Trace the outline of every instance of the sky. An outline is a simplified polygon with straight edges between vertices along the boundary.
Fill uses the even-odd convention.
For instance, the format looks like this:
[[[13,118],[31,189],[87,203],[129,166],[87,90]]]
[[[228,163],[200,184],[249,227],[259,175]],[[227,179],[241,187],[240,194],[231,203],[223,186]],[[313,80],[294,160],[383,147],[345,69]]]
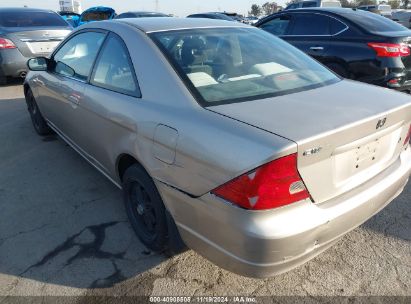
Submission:
[[[171,13],[181,17],[184,17],[189,14],[197,12],[220,11],[225,11],[236,12],[242,14],[246,14],[250,9],[251,5],[255,3],[261,5],[268,1],[260,0],[178,0],[158,0],[159,4],[159,11],[166,13]],[[90,7],[100,5],[113,7],[118,13],[135,10],[134,11],[140,10],[155,11],[155,0],[145,0],[147,1],[136,0],[81,0],[82,8],[84,10]],[[29,7],[43,8],[55,10],[58,10],[59,6],[59,0],[0,0],[0,7],[20,7],[26,5]],[[279,5],[283,5],[287,0],[276,1]]]

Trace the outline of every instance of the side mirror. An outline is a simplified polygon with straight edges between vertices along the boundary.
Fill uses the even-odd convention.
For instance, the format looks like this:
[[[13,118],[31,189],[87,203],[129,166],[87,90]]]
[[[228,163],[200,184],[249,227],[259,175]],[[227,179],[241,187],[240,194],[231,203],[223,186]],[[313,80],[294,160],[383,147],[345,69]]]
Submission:
[[[36,57],[38,58],[33,58],[28,60],[27,65],[30,71],[46,71],[48,67],[48,59],[44,57]]]

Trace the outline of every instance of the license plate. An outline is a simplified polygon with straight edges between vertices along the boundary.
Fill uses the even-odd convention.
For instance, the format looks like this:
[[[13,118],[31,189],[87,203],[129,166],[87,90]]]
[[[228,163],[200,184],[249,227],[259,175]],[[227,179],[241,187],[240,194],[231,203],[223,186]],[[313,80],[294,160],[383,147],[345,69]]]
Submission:
[[[361,169],[367,168],[378,160],[379,153],[379,140],[376,140],[372,142],[365,145],[361,146],[354,150],[355,152],[355,167]]]
[[[54,41],[52,42],[34,42],[28,43],[28,45],[30,49],[33,54],[48,54],[52,52],[57,46],[59,43],[59,41]]]

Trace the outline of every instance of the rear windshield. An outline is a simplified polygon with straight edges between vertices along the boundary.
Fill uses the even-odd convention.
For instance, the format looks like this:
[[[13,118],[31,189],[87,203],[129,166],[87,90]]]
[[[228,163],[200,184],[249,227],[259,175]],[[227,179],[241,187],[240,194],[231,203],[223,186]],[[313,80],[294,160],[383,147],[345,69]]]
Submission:
[[[32,27],[55,26],[68,26],[68,24],[57,14],[53,12],[46,12],[28,11],[8,12],[2,11],[0,14],[0,27]]]
[[[280,39],[264,31],[252,27],[243,28],[199,29],[153,33],[151,36],[166,56],[202,106],[208,106],[252,100],[287,94],[320,87],[339,81],[335,75],[307,55]]]
[[[408,29],[401,25],[385,17],[371,12],[363,11],[357,11],[355,12],[341,14],[346,18],[355,23],[361,27],[365,30],[371,32],[381,32],[402,31],[408,31]]]
[[[82,18],[81,16],[82,21],[97,21],[108,20],[111,16],[111,12],[89,12],[87,13],[83,13]]]

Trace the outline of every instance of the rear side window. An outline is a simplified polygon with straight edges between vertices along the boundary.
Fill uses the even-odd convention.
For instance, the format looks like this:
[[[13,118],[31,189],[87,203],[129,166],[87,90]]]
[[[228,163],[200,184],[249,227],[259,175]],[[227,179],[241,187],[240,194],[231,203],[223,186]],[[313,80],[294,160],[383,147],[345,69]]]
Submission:
[[[58,74],[65,76],[69,76],[79,80],[86,81],[91,71],[93,63],[104,40],[106,34],[99,32],[84,32],[74,36],[70,39],[58,50],[54,56],[54,60],[56,64],[54,71]]]
[[[55,26],[68,26],[68,24],[57,14],[53,12],[23,11],[8,12],[2,11],[0,14],[0,27],[32,27]]]
[[[363,11],[355,11],[357,12],[352,12],[348,14],[343,14],[343,16],[359,26],[365,30],[371,32],[379,32],[402,31],[409,31],[407,28],[387,18],[377,14]]]
[[[333,18],[329,18],[330,33],[331,35],[335,35],[346,29],[347,27],[345,24],[338,20]]]
[[[106,42],[96,63],[91,81],[93,85],[124,94],[139,97],[141,96],[137,83],[128,51],[125,45],[121,39],[112,33]]]
[[[290,17],[286,15],[284,15],[273,19],[261,25],[260,24],[260,28],[268,32],[277,36],[284,35],[286,34],[290,23]]]
[[[329,26],[329,17],[320,14],[298,13],[293,15],[293,26],[291,30],[291,35],[330,35]]]

